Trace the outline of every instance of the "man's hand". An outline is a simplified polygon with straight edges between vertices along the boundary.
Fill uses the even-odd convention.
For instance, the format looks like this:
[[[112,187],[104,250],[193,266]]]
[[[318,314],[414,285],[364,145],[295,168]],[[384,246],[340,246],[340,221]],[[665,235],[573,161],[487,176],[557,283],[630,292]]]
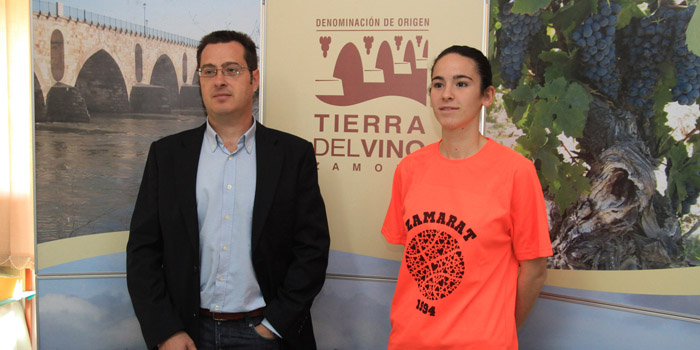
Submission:
[[[274,339],[278,338],[277,336],[261,323],[261,324],[255,326],[256,333],[257,332],[261,337],[269,339]]]
[[[158,350],[197,350],[194,343],[187,333],[183,331],[179,331],[167,339],[162,343],[158,345]]]

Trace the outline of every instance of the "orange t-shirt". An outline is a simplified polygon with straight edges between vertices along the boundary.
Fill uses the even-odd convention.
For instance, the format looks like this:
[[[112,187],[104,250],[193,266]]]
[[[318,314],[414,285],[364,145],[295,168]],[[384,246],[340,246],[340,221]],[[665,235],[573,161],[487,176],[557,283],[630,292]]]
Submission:
[[[467,159],[451,160],[441,155],[436,142],[411,154],[401,161],[394,175],[391,202],[381,231],[389,243],[406,245],[391,309],[391,331],[388,349],[428,349],[517,349],[517,337],[514,314],[519,261],[552,255],[545,204],[541,188],[533,163],[518,153],[489,139],[479,152]]]

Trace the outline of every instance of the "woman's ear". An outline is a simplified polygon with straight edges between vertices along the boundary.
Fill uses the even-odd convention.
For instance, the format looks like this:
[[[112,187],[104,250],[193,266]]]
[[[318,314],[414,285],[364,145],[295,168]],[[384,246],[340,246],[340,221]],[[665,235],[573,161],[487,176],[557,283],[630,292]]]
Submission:
[[[484,90],[482,94],[482,104],[484,107],[488,107],[493,103],[495,96],[495,88],[491,85]]]

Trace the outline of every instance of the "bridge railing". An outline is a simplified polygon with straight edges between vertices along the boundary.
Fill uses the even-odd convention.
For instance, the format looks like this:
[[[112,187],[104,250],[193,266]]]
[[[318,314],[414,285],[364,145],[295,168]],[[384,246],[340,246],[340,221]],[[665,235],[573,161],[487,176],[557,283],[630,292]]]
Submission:
[[[38,14],[59,17],[64,17],[73,20],[100,26],[114,30],[121,30],[133,34],[173,43],[196,47],[199,42],[197,40],[132,23],[80,9],[64,5],[59,6],[60,3],[37,0],[32,0],[32,11]]]

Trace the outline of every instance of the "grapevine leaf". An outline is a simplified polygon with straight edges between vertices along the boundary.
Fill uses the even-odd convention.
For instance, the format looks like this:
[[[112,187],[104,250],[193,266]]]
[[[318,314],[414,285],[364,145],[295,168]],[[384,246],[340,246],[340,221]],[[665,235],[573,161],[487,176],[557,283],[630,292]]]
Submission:
[[[583,136],[583,130],[587,116],[589,106],[591,99],[590,95],[586,89],[581,85],[576,83],[571,83],[567,89],[557,110],[557,118],[555,122],[558,129],[565,133],[567,136],[579,138]]]
[[[590,189],[590,180],[584,176],[586,168],[578,164],[562,163],[557,179],[552,182],[557,184],[557,186],[550,186],[549,190],[554,196],[554,200],[562,211],[577,201],[580,194],[589,193]]]
[[[672,101],[672,95],[670,89],[677,84],[674,66],[669,58],[664,64],[658,65],[659,79],[655,90],[652,99],[655,102],[654,107],[654,116],[652,120],[652,126],[654,133],[657,147],[654,155],[657,156],[666,153],[671,145],[674,141],[671,135],[672,128],[667,125],[667,113],[665,110],[666,105]],[[652,151],[655,149],[652,146]]]
[[[547,143],[547,137],[545,128],[540,127],[541,122],[537,116],[534,116],[533,127],[530,128],[530,132],[528,134],[528,138],[530,142],[529,147],[532,150],[537,150],[541,148]]]
[[[659,82],[660,88],[665,89],[669,89],[677,84],[676,74],[673,62],[668,58],[664,63],[657,66],[659,74]]]
[[[550,193],[554,195],[554,201],[557,205],[561,211],[563,211],[578,200],[578,194],[573,191],[565,184],[563,184],[558,181],[554,181],[551,183],[556,185],[548,187]]]
[[[679,203],[676,209],[677,213],[682,213],[682,207],[681,203],[689,198],[688,187],[700,188],[700,161],[697,157],[689,158],[685,144],[679,143],[672,148],[667,155],[669,166],[667,169],[668,175],[668,185],[666,195],[670,199]]]
[[[653,131],[654,131],[656,146],[657,144],[656,151],[653,155],[657,157],[666,153],[672,145],[674,141],[673,137],[671,136],[672,128],[667,125],[667,113],[664,111],[660,111],[654,115],[653,122]]]
[[[575,191],[579,193],[589,193],[590,189],[590,181],[585,175],[587,168],[579,164],[574,163],[574,164],[567,163],[564,170],[563,174],[565,174],[570,183],[574,186],[570,187]]]
[[[543,61],[549,63],[545,70],[545,81],[552,81],[560,77],[563,77],[570,81],[574,79],[571,62],[573,61],[571,57],[566,52],[550,50],[552,51],[543,51],[538,57]]]
[[[514,147],[515,150],[520,153],[524,156],[530,158],[530,150],[525,146],[528,142],[528,136],[524,135],[519,137],[516,140],[516,144]]]
[[[529,103],[533,101],[535,97],[533,90],[529,86],[525,85],[519,85],[516,89],[512,90],[508,95],[516,102],[522,102]]]
[[[623,0],[619,3],[622,9],[618,15],[618,24],[615,26],[618,28],[623,28],[627,26],[630,22],[632,18],[644,17],[645,13],[641,10],[636,0]]]
[[[547,83],[538,93],[538,97],[546,99],[554,100],[558,99],[561,92],[565,90],[567,84],[566,80],[562,78],[559,78]]]
[[[556,108],[556,103],[551,102],[545,99],[541,99],[535,104],[534,109],[534,113],[535,117],[533,121],[533,128],[541,129],[543,130],[547,129],[551,130],[553,128],[554,114],[553,108]]]
[[[547,151],[542,150],[534,155],[534,156],[538,162],[535,163],[538,164],[542,174],[546,179],[555,180],[557,179],[559,172],[559,166],[561,162],[557,156],[548,150]]]
[[[521,14],[532,14],[539,10],[548,6],[551,2],[551,0],[516,0],[513,5],[512,10],[511,8],[512,13]]]
[[[560,210],[564,210],[574,203],[578,200],[578,194],[570,190],[566,185],[561,185],[562,190],[557,191],[554,193],[554,200],[557,205],[560,209]]]
[[[579,84],[575,83],[567,84],[564,78],[558,78],[545,86],[537,95],[542,99],[536,106],[536,113],[543,120],[552,120],[552,124],[542,126],[550,128],[555,135],[563,132],[568,136],[577,138],[582,137],[589,105],[591,98],[589,94],[585,88]]]
[[[552,19],[555,15],[555,13],[551,11],[542,11],[538,17],[542,20],[543,23],[550,23]]]
[[[687,143],[692,146],[693,151],[691,157],[695,159],[700,159],[700,135],[696,134],[697,135],[692,136],[688,139]],[[696,122],[700,122],[700,118],[698,118]]]
[[[700,173],[700,165],[696,161],[695,163],[686,167],[684,172],[685,176],[686,182],[690,184],[696,188],[700,188],[700,176],[698,176]]]
[[[584,1],[577,1],[571,2],[557,11],[551,21],[555,27],[565,29],[563,33],[569,35],[569,32],[574,30],[575,26],[582,22],[590,15],[596,12],[597,6],[597,0],[586,0]]]
[[[560,51],[551,50],[549,51],[545,51],[540,53],[538,57],[544,61],[550,63],[554,63],[563,64],[569,61],[572,58],[564,52]]]
[[[511,116],[512,121],[513,123],[518,124],[521,120],[527,111],[527,109],[528,109],[526,105],[520,105],[514,110],[512,115]]]
[[[688,49],[696,55],[700,56],[700,17],[698,14],[700,11],[696,10],[693,15],[690,21],[686,30],[686,44],[688,45]]]
[[[673,100],[672,94],[669,88],[665,88],[660,86],[655,91],[652,98],[655,103],[655,114],[665,113],[664,110],[665,106]]]

